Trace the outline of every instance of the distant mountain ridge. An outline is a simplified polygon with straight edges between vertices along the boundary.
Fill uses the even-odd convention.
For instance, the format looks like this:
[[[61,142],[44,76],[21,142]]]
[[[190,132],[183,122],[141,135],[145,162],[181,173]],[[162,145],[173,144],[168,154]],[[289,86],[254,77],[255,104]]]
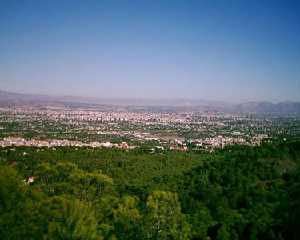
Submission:
[[[38,104],[43,103],[49,103],[47,104],[56,103],[74,103],[97,104],[109,104],[116,105],[149,106],[170,106],[191,107],[198,106],[207,107],[212,106],[220,108],[227,108],[232,106],[226,102],[218,101],[199,100],[191,99],[160,99],[126,98],[104,98],[88,97],[66,96],[58,96],[40,95],[17,93],[0,90],[0,104],[6,103],[13,104],[21,104],[34,103],[34,102]]]
[[[108,105],[131,106],[145,106],[152,107],[150,106],[165,107],[167,106],[172,107],[177,107],[183,109],[187,109],[213,111],[235,112],[246,113],[269,114],[273,113],[276,114],[300,114],[300,102],[281,102],[277,103],[267,102],[247,102],[239,104],[232,104],[220,101],[197,100],[189,99],[138,99],[140,98],[125,99],[121,98],[115,99],[88,97],[60,96],[41,95],[17,93],[0,90],[0,106],[25,105],[48,105],[55,104],[83,106],[96,105]]]
[[[262,113],[260,114],[267,113],[289,114],[291,113],[300,113],[300,102],[281,102],[277,103],[265,102],[248,102],[236,105],[235,110],[235,111],[240,112],[245,112]]]

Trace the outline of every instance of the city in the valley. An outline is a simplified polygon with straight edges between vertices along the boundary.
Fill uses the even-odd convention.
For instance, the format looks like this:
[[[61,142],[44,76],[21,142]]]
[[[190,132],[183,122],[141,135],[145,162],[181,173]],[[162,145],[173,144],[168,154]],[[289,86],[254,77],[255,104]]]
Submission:
[[[0,0],[0,240],[300,240],[300,0],[253,1],[166,0],[144,1],[86,0]]]
[[[186,151],[190,150],[195,151],[212,150],[216,148],[222,148],[227,145],[239,144],[248,145],[259,145],[264,141],[269,141],[288,138],[298,138],[300,131],[300,119],[298,115],[289,114],[287,116],[252,114],[211,111],[195,111],[188,108],[182,109],[178,108],[150,107],[99,106],[83,107],[57,106],[26,106],[0,107],[0,146],[4,147],[9,146],[56,147],[63,146],[130,149],[141,147],[150,151],[173,150]]]

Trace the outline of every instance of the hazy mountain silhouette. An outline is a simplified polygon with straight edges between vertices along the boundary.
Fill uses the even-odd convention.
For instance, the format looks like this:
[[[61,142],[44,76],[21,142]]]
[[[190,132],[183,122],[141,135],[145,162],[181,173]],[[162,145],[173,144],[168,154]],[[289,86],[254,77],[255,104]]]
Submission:
[[[249,102],[245,103],[239,104],[235,107],[235,111],[240,112],[244,112],[263,113],[274,113],[283,114],[300,113],[300,102],[281,102],[277,103],[265,102]]]
[[[245,113],[250,113],[267,114],[271,113],[278,114],[291,114],[293,113],[300,114],[300,102],[282,102],[278,103],[266,102],[247,102],[239,104],[232,104],[220,101],[199,100],[187,99],[157,99],[123,98],[115,99],[87,97],[67,96],[55,96],[17,93],[0,90],[0,106],[25,105],[50,105],[52,104],[84,106],[95,105],[108,105],[131,106],[154,106],[167,107],[165,106],[176,107],[182,109],[202,110],[213,111],[238,112]]]

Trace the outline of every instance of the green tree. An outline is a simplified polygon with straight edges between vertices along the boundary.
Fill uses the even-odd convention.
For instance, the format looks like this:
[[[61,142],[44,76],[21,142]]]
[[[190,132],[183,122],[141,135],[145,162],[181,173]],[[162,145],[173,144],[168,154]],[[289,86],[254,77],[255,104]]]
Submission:
[[[113,210],[114,219],[115,227],[117,235],[120,239],[139,239],[141,238],[140,234],[141,230],[140,226],[141,222],[141,215],[137,207],[138,203],[138,199],[134,197],[128,196],[124,196],[126,197],[123,197],[117,208]]]
[[[99,234],[97,228],[97,223],[94,211],[90,205],[76,199],[67,199],[61,196],[62,197],[55,197],[50,200],[48,204],[52,204],[48,213],[50,220],[48,231],[48,239],[57,239],[72,240],[76,239],[97,240],[101,240],[102,238]]]
[[[185,216],[181,211],[180,202],[179,202],[177,194],[175,193],[164,191],[155,191],[150,194],[147,200],[147,213],[145,226],[146,234],[145,238],[152,239],[161,239],[159,240],[168,239],[189,239],[190,229],[189,225],[186,221]]]
[[[75,195],[80,199],[83,200],[83,199],[91,201],[95,200],[100,197],[104,195],[106,193],[112,194],[113,192],[113,179],[106,175],[99,172],[88,172],[81,170],[77,170],[72,174],[71,179],[71,184],[73,184],[74,190]]]
[[[26,186],[22,179],[13,168],[6,166],[1,166],[0,171],[0,239],[37,239],[42,238],[45,225],[45,218],[39,212],[40,204],[34,200],[37,200],[42,196],[38,193],[29,191],[28,186]]]

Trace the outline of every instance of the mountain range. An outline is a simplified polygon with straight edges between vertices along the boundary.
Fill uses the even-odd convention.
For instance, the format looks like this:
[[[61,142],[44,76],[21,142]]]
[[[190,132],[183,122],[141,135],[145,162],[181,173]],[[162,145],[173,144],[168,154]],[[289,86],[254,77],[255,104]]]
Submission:
[[[131,98],[121,99],[123,98],[115,99],[88,97],[66,96],[56,96],[32,94],[27,94],[4,91],[0,90],[0,106],[10,106],[33,105],[37,105],[41,106],[46,105],[56,105],[79,106],[94,106],[105,105],[128,106],[164,107],[182,108],[187,109],[213,111],[235,112],[246,113],[269,114],[300,114],[300,102],[281,102],[277,103],[267,102],[247,102],[238,104],[234,104],[220,101],[198,100],[190,99],[143,99]]]

